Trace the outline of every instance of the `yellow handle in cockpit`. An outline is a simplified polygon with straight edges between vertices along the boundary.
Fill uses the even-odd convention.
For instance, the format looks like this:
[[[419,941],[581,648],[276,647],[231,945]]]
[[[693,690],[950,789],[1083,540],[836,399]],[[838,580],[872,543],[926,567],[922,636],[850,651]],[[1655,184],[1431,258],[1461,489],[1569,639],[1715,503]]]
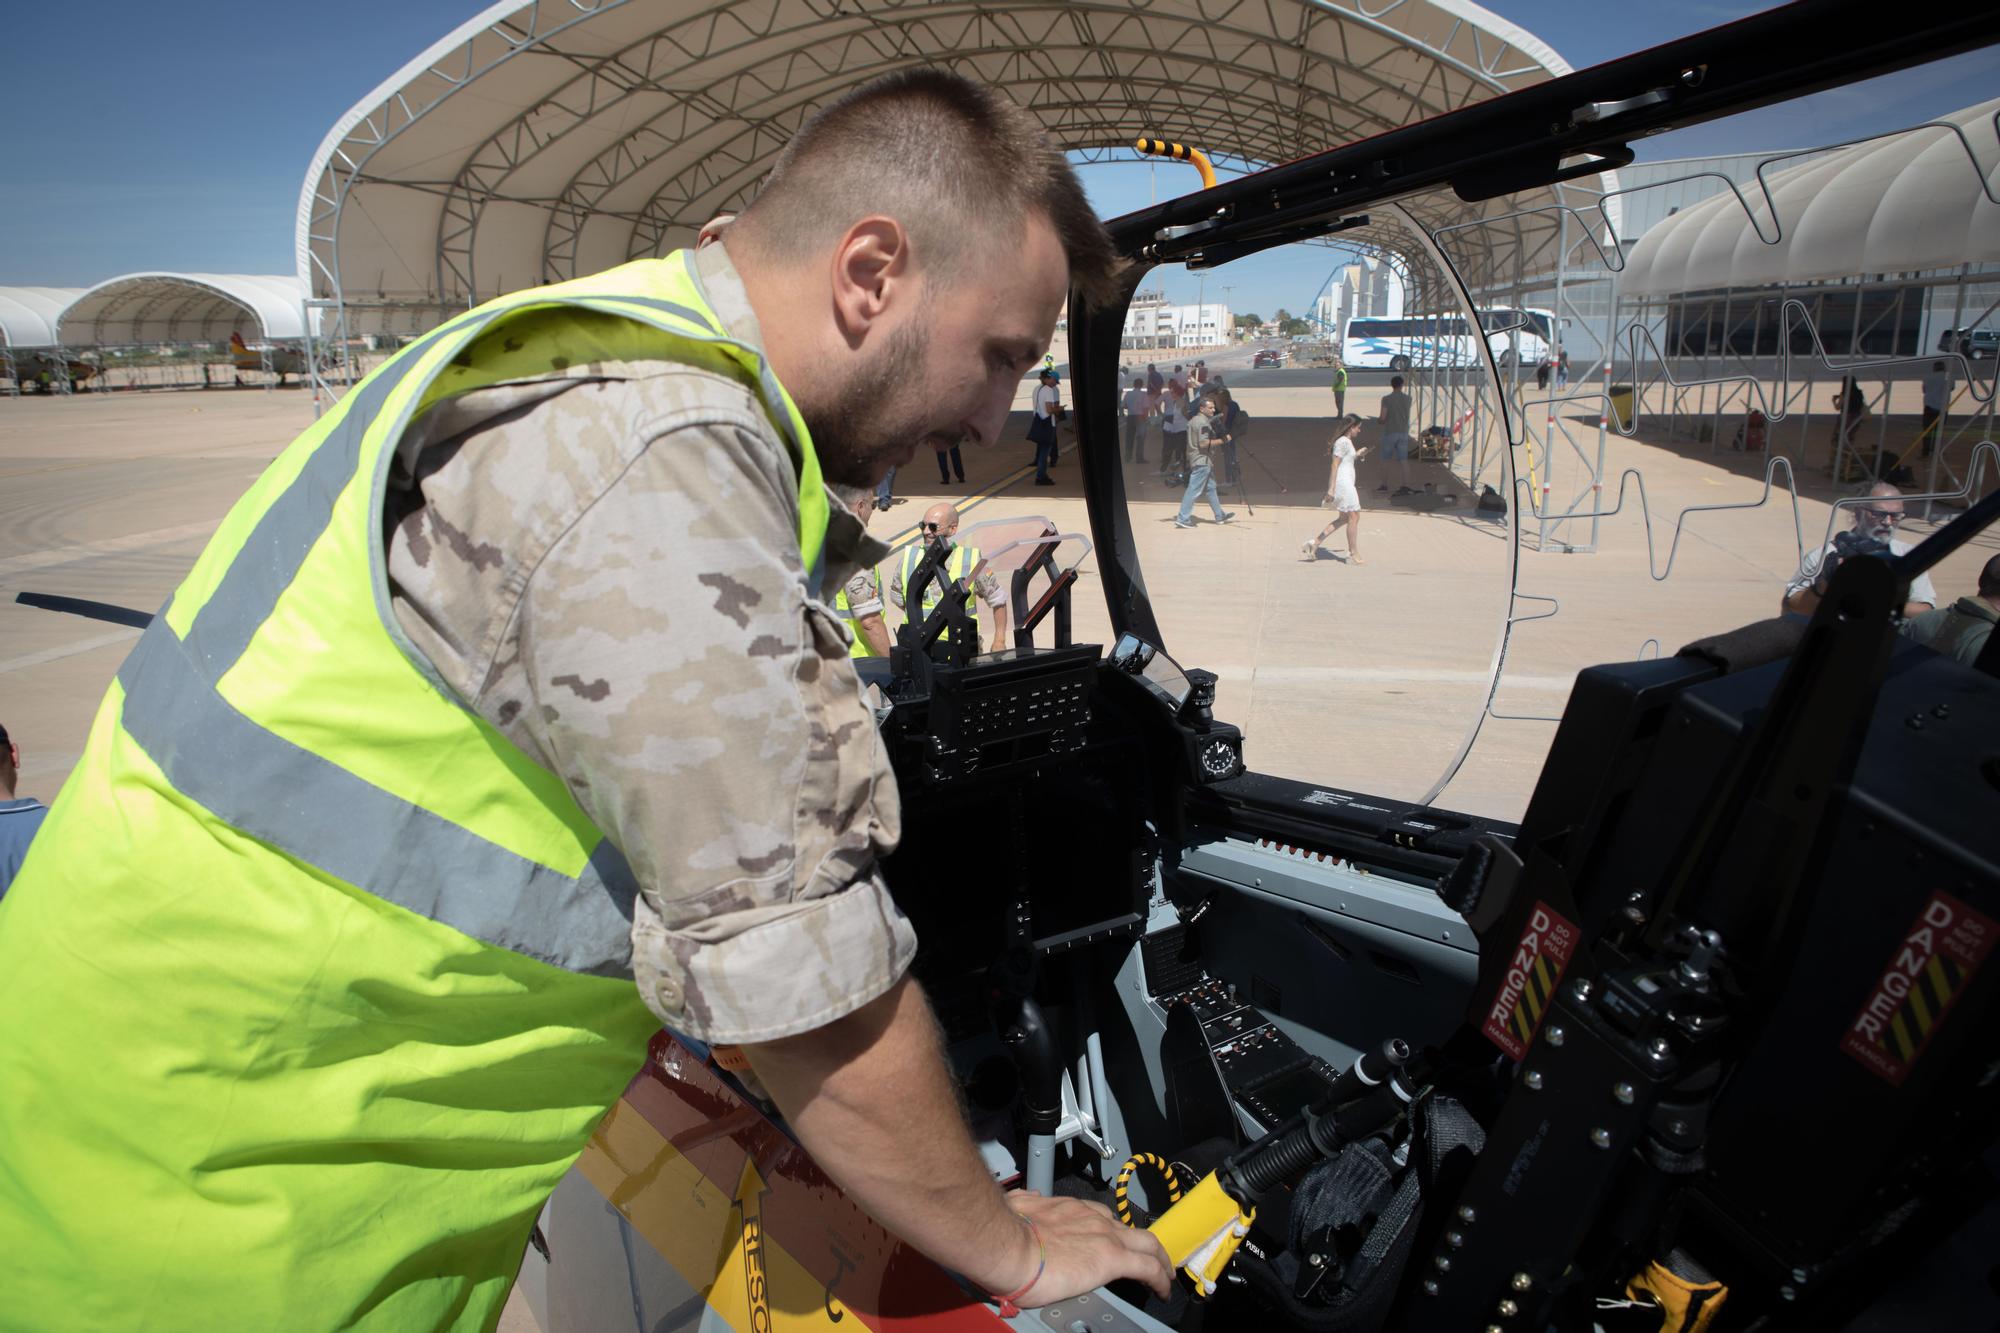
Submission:
[[[1135,141],[1134,148],[1143,155],[1162,156],[1193,163],[1201,174],[1204,189],[1215,187],[1217,180],[1216,174],[1209,158],[1202,150],[1181,144],[1142,136]]]

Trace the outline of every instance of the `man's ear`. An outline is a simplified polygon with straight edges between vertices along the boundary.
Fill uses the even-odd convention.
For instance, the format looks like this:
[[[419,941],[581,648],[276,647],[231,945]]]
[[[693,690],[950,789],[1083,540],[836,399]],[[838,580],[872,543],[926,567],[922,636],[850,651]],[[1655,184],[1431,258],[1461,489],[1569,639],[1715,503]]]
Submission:
[[[843,235],[833,254],[831,279],[836,320],[849,347],[857,346],[885,315],[908,300],[915,277],[909,234],[898,220],[878,215],[859,220]]]

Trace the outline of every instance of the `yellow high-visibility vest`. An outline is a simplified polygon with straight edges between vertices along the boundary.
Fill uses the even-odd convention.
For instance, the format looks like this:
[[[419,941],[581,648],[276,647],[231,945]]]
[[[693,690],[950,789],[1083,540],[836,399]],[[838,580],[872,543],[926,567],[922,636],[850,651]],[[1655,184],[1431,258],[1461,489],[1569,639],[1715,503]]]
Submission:
[[[0,1324],[12,1328],[491,1328],[539,1208],[638,1069],[657,1023],[631,982],[630,923],[636,886],[623,857],[550,773],[445,689],[401,633],[388,600],[380,517],[395,444],[426,407],[458,393],[591,360],[669,360],[715,370],[751,387],[795,456],[802,564],[815,595],[829,504],[805,422],[756,349],[729,339],[685,252],[498,299],[448,322],[390,359],[288,447],[234,508],[109,688],[81,758],[0,909],[0,1248],[8,1267]]]
[[[924,544],[920,542],[904,548],[900,560],[899,586],[903,589],[906,615],[911,622],[921,624],[942,598],[942,586],[935,578],[926,588],[921,611],[908,605],[909,590],[913,575],[924,554]],[[981,558],[979,549],[955,544],[946,558],[943,574],[947,581],[965,579]],[[968,615],[976,614],[976,597],[969,588],[964,603]],[[948,627],[940,636],[940,641],[949,641],[951,635]]]

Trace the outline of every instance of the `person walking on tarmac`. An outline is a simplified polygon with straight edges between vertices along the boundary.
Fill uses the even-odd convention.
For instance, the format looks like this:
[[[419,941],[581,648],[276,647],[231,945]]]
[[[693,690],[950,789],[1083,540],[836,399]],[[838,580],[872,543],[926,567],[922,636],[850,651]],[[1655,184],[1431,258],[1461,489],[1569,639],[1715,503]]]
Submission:
[[[1338,516],[1302,545],[1302,556],[1307,561],[1318,561],[1321,546],[1340,528],[1346,527],[1347,563],[1354,565],[1366,564],[1359,554],[1358,530],[1361,508],[1356,480],[1356,465],[1359,459],[1366,456],[1367,448],[1355,446],[1361,422],[1359,416],[1349,415],[1335,422],[1335,435],[1330,444],[1332,467],[1328,488],[1320,507],[1334,507]]]
[[[829,598],[854,569],[886,554],[829,486],[867,488],[938,438],[994,441],[1071,288],[1087,304],[1110,300],[1115,254],[1067,161],[1029,112],[944,70],[911,68],[858,88],[809,119],[718,243],[487,302],[397,352],[292,443],[242,497],[118,672],[78,763],[0,909],[0,1249],[9,1265],[0,1321],[12,1329],[164,1327],[242,1329],[494,1327],[540,1208],[634,1076],[659,1028],[739,1048],[801,1145],[852,1202],[936,1262],[1016,1305],[1039,1306],[1127,1277],[1167,1295],[1171,1272],[1158,1242],[1085,1200],[1001,1192],[967,1131],[928,1002],[908,971],[917,941],[876,867],[898,841],[900,798]]]
[[[1348,373],[1342,361],[1336,358],[1333,369],[1332,390],[1336,403],[1336,416],[1345,416],[1345,400],[1349,382]]]
[[[855,571],[836,595],[835,608],[848,626],[851,637],[850,655],[854,657],[887,657],[891,646],[891,638],[883,616],[883,601],[878,572],[870,562]],[[850,494],[849,505],[865,530],[874,509],[872,493],[861,491]]]
[[[1224,434],[1217,417],[1219,405],[1217,396],[1204,395],[1196,412],[1189,422],[1187,441],[1189,476],[1175,521],[1175,528],[1188,529],[1197,526],[1193,517],[1194,505],[1205,496],[1216,524],[1228,524],[1236,515],[1222,508],[1214,476],[1224,461],[1224,449],[1230,438]]]
[[[949,552],[941,571],[945,582],[971,578],[971,589],[964,602],[967,613],[976,615],[975,602],[986,609],[985,623],[991,632],[982,631],[980,641],[987,650],[1003,648],[1007,625],[1007,600],[996,576],[986,570],[972,575],[982,556],[978,548],[954,543],[961,518],[955,506],[944,501],[927,508],[920,521],[918,539],[904,548],[888,590],[890,601],[905,614],[906,623],[922,624],[941,599],[943,583],[935,579],[925,588],[921,609],[915,612],[907,605],[907,592],[918,565],[930,544],[941,539]],[[946,628],[942,637],[949,639],[950,631]]]

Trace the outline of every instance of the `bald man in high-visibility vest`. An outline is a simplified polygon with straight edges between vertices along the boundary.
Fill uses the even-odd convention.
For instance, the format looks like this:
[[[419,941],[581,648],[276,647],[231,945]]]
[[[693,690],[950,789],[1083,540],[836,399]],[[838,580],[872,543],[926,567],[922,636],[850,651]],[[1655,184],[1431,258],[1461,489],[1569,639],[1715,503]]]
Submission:
[[[921,610],[913,613],[906,603],[906,590],[929,543],[941,536],[951,545],[941,574],[944,582],[965,579],[977,568],[982,555],[977,548],[951,542],[959,528],[960,516],[955,507],[943,501],[927,509],[920,521],[918,539],[903,549],[888,591],[891,602],[905,613],[906,621],[921,624],[942,597],[941,581],[934,581],[926,587]],[[971,591],[966,597],[967,614],[976,614],[975,603],[984,607],[985,619],[980,638],[982,648],[989,651],[1004,647],[1008,621],[1006,595],[993,573],[982,571],[971,577]]]

